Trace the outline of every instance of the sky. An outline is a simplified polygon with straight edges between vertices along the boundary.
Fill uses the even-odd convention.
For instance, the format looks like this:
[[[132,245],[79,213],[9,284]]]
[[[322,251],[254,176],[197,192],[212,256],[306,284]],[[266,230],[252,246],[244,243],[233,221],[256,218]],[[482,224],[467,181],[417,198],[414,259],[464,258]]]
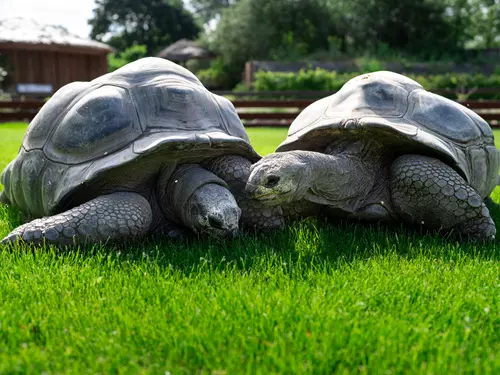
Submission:
[[[86,21],[92,17],[92,11],[95,6],[95,0],[0,0],[0,19],[16,17],[31,18],[42,24],[47,24],[60,25],[66,27],[69,31],[82,37],[88,37],[90,33],[90,28]],[[185,5],[189,8],[189,0],[184,0]]]
[[[69,31],[82,37],[88,37],[90,32],[90,28],[87,24],[87,20],[92,17],[92,11],[95,5],[95,0],[0,0],[0,19],[16,17],[31,18],[42,24],[51,24],[65,26]]]

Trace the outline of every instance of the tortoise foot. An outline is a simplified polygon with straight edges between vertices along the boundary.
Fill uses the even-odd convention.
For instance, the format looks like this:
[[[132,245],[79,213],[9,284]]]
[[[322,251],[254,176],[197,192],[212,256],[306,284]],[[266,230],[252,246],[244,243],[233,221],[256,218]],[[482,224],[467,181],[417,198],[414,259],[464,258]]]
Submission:
[[[393,203],[396,211],[407,222],[431,228],[451,230],[461,237],[476,241],[488,241],[493,240],[496,232],[495,225],[485,204],[477,192],[452,168],[437,159],[420,155],[404,155],[395,160],[391,168],[391,190]]]
[[[19,242],[36,245],[45,243],[59,245],[74,245],[105,242],[111,240],[122,240],[134,238],[147,233],[152,220],[152,212],[148,201],[140,195],[135,193],[124,193],[120,192],[101,196],[65,212],[53,216],[37,219],[20,226],[14,230],[0,242],[4,244]]]

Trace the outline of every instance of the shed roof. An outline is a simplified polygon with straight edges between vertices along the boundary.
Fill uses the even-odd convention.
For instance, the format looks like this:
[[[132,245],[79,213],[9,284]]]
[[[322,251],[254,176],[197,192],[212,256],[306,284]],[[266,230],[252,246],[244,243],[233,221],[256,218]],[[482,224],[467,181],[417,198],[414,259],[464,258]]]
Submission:
[[[191,59],[201,59],[215,57],[214,53],[203,47],[194,41],[186,39],[181,39],[167,47],[161,51],[157,56],[174,61],[183,61]]]
[[[67,51],[85,53],[104,54],[114,50],[107,44],[84,38],[69,32],[66,28],[56,25],[47,25],[41,24],[34,20],[17,17],[18,18],[0,19],[0,48],[13,48]]]

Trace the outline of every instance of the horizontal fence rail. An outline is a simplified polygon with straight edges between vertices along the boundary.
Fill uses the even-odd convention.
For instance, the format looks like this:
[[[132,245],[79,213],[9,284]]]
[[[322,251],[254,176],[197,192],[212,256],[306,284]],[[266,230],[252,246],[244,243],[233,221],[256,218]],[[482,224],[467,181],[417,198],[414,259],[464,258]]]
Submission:
[[[216,91],[213,93],[220,95],[241,98],[241,97],[256,98],[312,98],[317,99],[334,94],[336,91],[310,91],[306,90],[290,91],[240,91],[242,92],[234,91]],[[470,95],[479,94],[500,94],[500,87],[484,87],[480,88],[450,88],[436,89],[430,90],[434,93],[446,96],[452,96],[456,98],[457,94],[466,93]]]
[[[289,100],[265,100],[261,99],[253,100],[241,100],[237,99],[232,102],[236,108],[241,119],[246,127],[259,127],[264,126],[283,127],[288,127],[291,123],[303,109],[315,101],[314,99],[307,100],[303,99],[299,100],[295,99]],[[466,101],[460,101],[459,103],[474,111],[490,124],[491,127],[500,127],[500,100],[492,101],[483,101],[470,100]]]
[[[305,92],[268,92],[269,96],[273,95],[273,99],[263,98],[250,98],[249,93],[243,93],[247,95],[236,95],[232,102],[237,110],[238,114],[245,126],[250,127],[272,126],[273,127],[288,127],[291,123],[303,109],[319,98],[333,94],[330,92]],[[0,122],[21,121],[31,121],[43,105],[44,100],[25,100],[0,101]],[[500,127],[500,100],[469,100],[458,102],[469,108],[477,113],[493,127]],[[299,93],[303,95],[299,98],[294,97]],[[500,88],[496,88],[497,92],[500,92]],[[236,94],[231,92],[228,96]],[[277,100],[281,95],[283,98]],[[226,92],[217,92],[220,94]]]
[[[4,101],[0,101],[0,122],[21,121],[31,121],[38,112],[45,102],[46,101],[40,100],[35,100],[20,100]]]

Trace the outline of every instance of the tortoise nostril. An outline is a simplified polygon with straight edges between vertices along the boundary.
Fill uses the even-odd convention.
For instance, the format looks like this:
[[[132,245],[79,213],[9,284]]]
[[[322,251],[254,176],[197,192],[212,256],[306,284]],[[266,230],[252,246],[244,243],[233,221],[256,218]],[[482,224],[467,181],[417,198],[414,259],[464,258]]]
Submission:
[[[280,177],[275,175],[271,175],[269,176],[268,177],[265,186],[267,188],[271,188],[277,185],[280,179]]]
[[[213,228],[218,229],[223,229],[223,224],[222,220],[215,216],[211,215],[208,218],[209,225]]]

